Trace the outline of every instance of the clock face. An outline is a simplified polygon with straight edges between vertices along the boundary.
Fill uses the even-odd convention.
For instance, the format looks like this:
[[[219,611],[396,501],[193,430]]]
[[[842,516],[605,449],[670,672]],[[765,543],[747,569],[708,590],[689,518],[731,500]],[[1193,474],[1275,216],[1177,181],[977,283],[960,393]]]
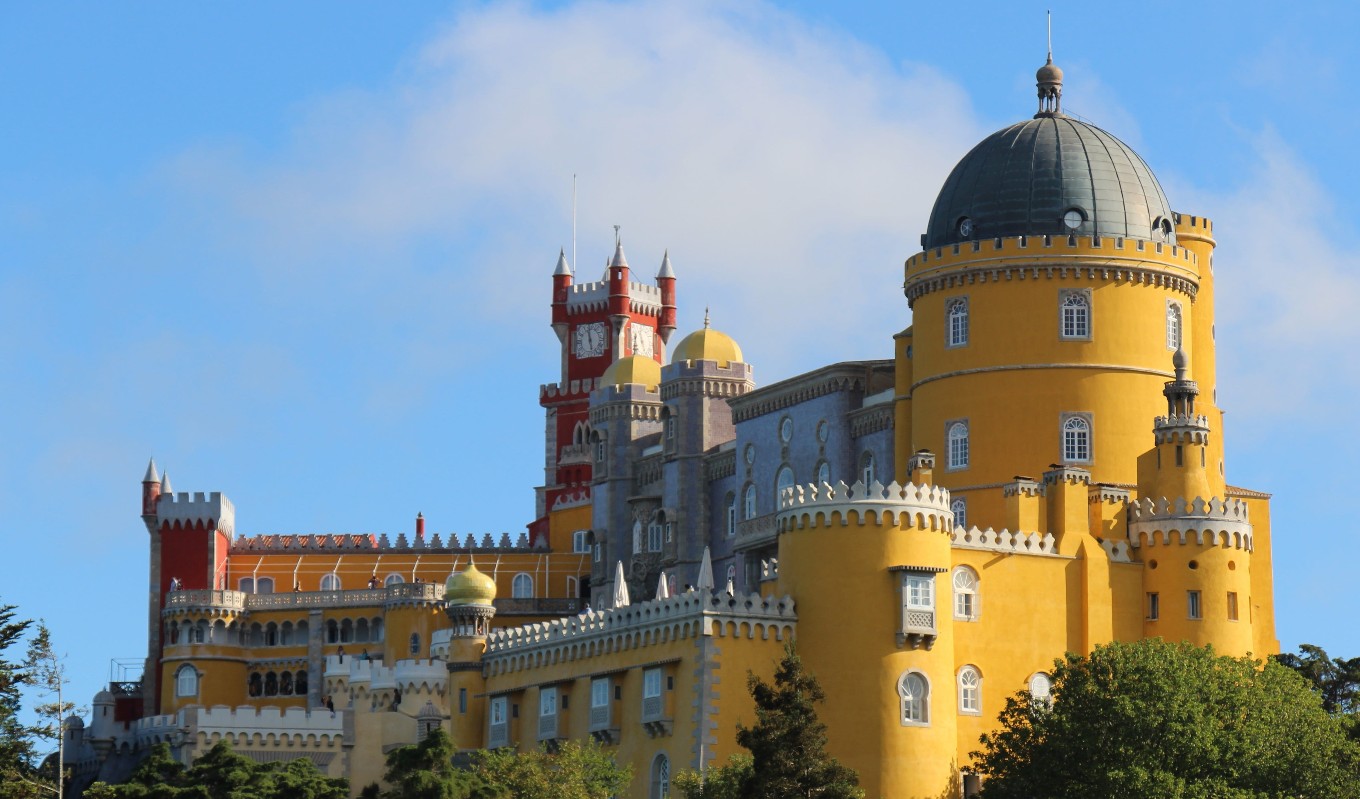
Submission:
[[[629,327],[630,335],[630,343],[633,354],[648,357],[654,357],[654,332],[652,328],[644,325],[631,323]]]
[[[603,356],[605,347],[605,333],[603,323],[597,322],[577,326],[575,333],[574,349],[577,358],[589,358]]]
[[[958,230],[960,235],[966,238],[970,237],[972,235],[974,228],[974,223],[970,218],[964,217],[958,222]]]

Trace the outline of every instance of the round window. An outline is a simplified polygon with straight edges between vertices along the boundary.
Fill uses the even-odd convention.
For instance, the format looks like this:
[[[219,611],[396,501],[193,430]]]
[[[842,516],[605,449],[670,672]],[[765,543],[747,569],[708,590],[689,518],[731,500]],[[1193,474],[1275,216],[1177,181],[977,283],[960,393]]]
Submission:
[[[965,238],[971,237],[974,231],[974,221],[967,217],[962,217],[957,224],[958,233]]]
[[[816,436],[819,442],[824,443],[828,440],[829,434],[829,425],[824,419],[818,423],[816,431]]]
[[[781,422],[779,431],[781,440],[785,443],[788,443],[791,439],[793,431],[793,423],[790,417],[785,417]]]
[[[744,457],[745,461],[748,465],[753,464],[755,457],[755,448],[753,444],[747,444],[744,450]]]
[[[1075,230],[1079,228],[1085,220],[1084,215],[1078,210],[1074,208],[1067,211],[1063,217],[1063,224],[1069,230]]]

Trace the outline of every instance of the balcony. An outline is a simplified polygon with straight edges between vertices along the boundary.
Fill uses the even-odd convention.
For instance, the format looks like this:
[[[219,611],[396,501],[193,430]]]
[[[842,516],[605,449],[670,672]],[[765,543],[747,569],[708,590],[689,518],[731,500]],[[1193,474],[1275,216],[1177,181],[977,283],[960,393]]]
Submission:
[[[240,612],[246,609],[249,595],[239,591],[221,590],[184,590],[167,593],[165,599],[165,612],[175,611],[179,612],[188,611],[213,612]]]
[[[488,749],[493,749],[505,747],[509,745],[509,722],[498,724],[490,724],[488,733],[487,746]]]
[[[644,697],[642,705],[642,723],[651,738],[659,737],[670,734],[673,720],[667,709],[664,696],[657,696],[653,697]]]
[[[619,731],[613,722],[613,702],[611,701],[603,706],[590,708],[589,721],[589,732],[596,741],[602,743],[617,743],[619,739]]]
[[[540,715],[538,721],[538,731],[537,740],[542,741],[547,741],[555,739],[559,737],[559,718],[558,714],[554,713],[550,715]]]
[[[777,536],[777,514],[772,513],[739,522],[736,529],[736,540],[733,548],[738,551],[742,551],[769,546],[774,546]]]
[[[581,600],[577,598],[500,598],[493,601],[498,616],[566,616],[578,614],[581,608]]]
[[[575,444],[562,447],[558,463],[559,466],[582,464],[587,464],[591,462],[591,446],[587,443]]]
[[[933,610],[917,608],[903,608],[902,630],[897,637],[899,647],[908,646],[912,649],[916,649],[923,645],[928,650],[932,648],[937,634],[935,623],[935,614]]]

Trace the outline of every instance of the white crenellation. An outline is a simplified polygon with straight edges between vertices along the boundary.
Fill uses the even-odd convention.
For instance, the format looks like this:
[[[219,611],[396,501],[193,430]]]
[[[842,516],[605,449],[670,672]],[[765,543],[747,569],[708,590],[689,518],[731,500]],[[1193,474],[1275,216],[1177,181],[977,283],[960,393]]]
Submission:
[[[1016,554],[1048,555],[1053,556],[1058,555],[1055,538],[1051,533],[1025,532],[1012,532],[1005,529],[998,531],[989,528],[982,530],[975,526],[965,530],[955,529],[952,534],[952,544],[953,548],[985,550]]]
[[[1106,539],[1102,539],[1100,542],[1111,562],[1122,563],[1132,563],[1129,545],[1127,541],[1115,541]]]
[[[220,705],[209,708],[194,706],[181,709],[175,714],[145,717],[134,722],[132,729],[139,747],[147,747],[164,742],[177,746],[193,742],[211,744],[223,739],[231,741],[236,747],[290,745],[298,747],[331,747],[340,745],[343,738],[343,714],[321,709],[240,706],[236,708]]]
[[[1227,546],[1248,551],[1252,550],[1252,532],[1247,503],[1238,499],[1221,500],[1216,497],[1206,500],[1200,496],[1190,500],[1179,498],[1172,501],[1164,497],[1159,499],[1147,498],[1130,502],[1127,511],[1129,544],[1136,548],[1147,545],[1178,543],[1184,545],[1192,540],[1199,545]]]
[[[383,690],[400,689],[404,694],[427,693],[442,695],[447,687],[447,663],[439,659],[403,659],[388,667],[382,661],[368,660],[348,654],[343,659],[335,655],[330,655],[325,658],[324,677],[327,688],[331,693],[343,693],[347,691],[377,692]]]
[[[180,492],[163,494],[157,498],[156,513],[158,523],[172,525],[176,522],[183,524],[201,523],[212,526],[231,537],[234,533],[235,512],[234,504],[220,492]]]
[[[588,505],[591,501],[591,492],[589,488],[583,488],[573,492],[565,492],[558,496],[553,505],[553,510],[557,510]],[[527,536],[520,534],[524,541],[524,547],[528,546]]]
[[[231,554],[266,552],[310,552],[382,554],[407,552],[437,554],[460,554],[470,551],[484,550],[494,552],[530,549],[530,543],[525,532],[513,540],[504,531],[496,541],[490,533],[481,535],[468,533],[460,544],[460,534],[450,532],[446,543],[437,532],[420,538],[399,533],[394,544],[387,534],[378,535],[364,534],[266,535],[237,538],[232,545]]]
[[[597,657],[609,653],[702,636],[758,638],[762,640],[784,640],[793,633],[797,618],[792,597],[763,597],[759,594],[739,595],[692,590],[667,599],[642,602],[519,627],[495,629],[489,634],[483,661],[486,676],[532,669],[546,664]]]
[[[867,486],[858,480],[852,487],[840,482],[834,487],[828,484],[790,487],[780,495],[776,526],[779,532],[803,528],[813,524],[828,524],[839,515],[840,524],[849,524],[851,512],[857,513],[860,524],[871,518],[878,522],[948,533],[953,532],[953,520],[948,489],[936,486],[901,485],[894,481],[886,486],[877,481]]]
[[[1028,496],[1046,496],[1045,484],[1027,477],[1016,477],[1013,481],[1003,485],[1002,489],[1003,497],[1008,497],[1021,495]]]

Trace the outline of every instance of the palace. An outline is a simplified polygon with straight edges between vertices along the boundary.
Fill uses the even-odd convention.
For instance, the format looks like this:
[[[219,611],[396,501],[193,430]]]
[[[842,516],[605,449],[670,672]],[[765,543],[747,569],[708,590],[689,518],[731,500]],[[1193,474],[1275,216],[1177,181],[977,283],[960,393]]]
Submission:
[[[261,761],[305,757],[358,790],[382,777],[385,752],[445,728],[460,748],[555,746],[559,740],[595,738],[633,769],[632,799],[667,797],[673,772],[721,763],[736,751],[735,725],[755,720],[744,679],[749,670],[768,678],[789,638],[825,688],[830,752],[857,771],[869,797],[965,796],[977,789],[968,754],[1014,692],[1047,693],[1053,659],[1109,641],[1158,636],[1261,657],[1275,652],[1268,495],[1227,484],[1215,360],[1213,223],[1172,209],[1151,169],[1119,139],[1062,111],[1062,73],[1050,60],[1038,73],[1039,113],[986,137],[958,163],[939,192],[918,252],[905,260],[903,286],[911,324],[893,335],[890,359],[836,363],[759,388],[741,347],[709,324],[677,340],[676,272],[663,256],[653,284],[638,281],[619,241],[600,280],[586,281],[561,254],[552,275],[551,322],[561,354],[561,377],[541,390],[547,456],[534,519],[518,537],[427,534],[423,517],[398,536],[238,533],[233,505],[223,493],[177,493],[153,462],[142,481],[141,513],[149,538],[148,652],[141,681],[114,684],[94,698],[92,720],[66,725],[79,782],[124,777],[150,746],[165,741],[186,762],[222,739]]]

